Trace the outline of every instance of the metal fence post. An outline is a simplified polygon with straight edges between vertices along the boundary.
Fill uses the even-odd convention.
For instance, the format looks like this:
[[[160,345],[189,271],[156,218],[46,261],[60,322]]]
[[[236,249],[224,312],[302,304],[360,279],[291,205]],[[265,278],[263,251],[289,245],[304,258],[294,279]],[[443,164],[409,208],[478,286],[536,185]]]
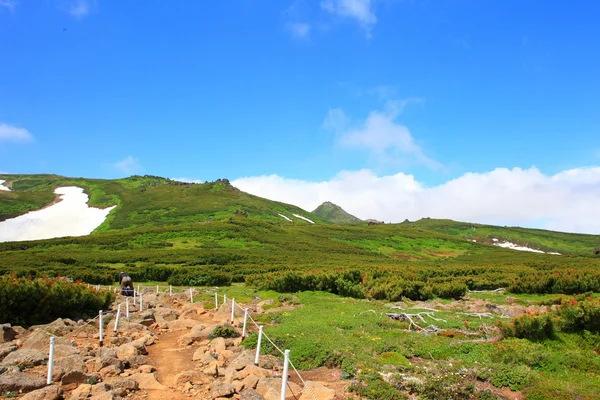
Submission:
[[[233,298],[232,299],[231,317],[231,324],[235,323],[234,322],[235,303],[235,299]]]
[[[118,325],[121,313],[121,308],[122,304],[119,304],[118,306],[117,313],[115,321],[114,330],[112,331],[117,332],[118,328]]]
[[[99,312],[99,346],[102,347],[103,345],[103,312],[101,309]]]
[[[259,360],[260,350],[263,332],[263,325],[259,326],[259,331],[257,344],[255,358],[255,365],[259,366]]]
[[[130,318],[129,305],[129,297],[126,297],[126,316],[128,320]]]
[[[248,308],[245,308],[245,310],[243,326],[242,338],[246,338],[247,334],[247,326],[248,312]]]
[[[218,295],[216,291],[215,294],[215,309],[218,309]]]
[[[280,399],[285,400],[286,398],[286,394],[288,375],[288,369],[290,350],[286,349],[284,353],[284,368],[282,378],[282,384],[281,395]]]
[[[55,337],[51,337],[50,340],[49,355],[48,366],[47,383],[49,386],[52,382],[53,366],[54,355]]]

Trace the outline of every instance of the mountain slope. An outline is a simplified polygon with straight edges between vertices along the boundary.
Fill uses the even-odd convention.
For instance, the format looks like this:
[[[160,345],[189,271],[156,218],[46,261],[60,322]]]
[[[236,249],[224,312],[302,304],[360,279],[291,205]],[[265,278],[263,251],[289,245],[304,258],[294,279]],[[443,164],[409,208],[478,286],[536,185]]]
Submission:
[[[200,184],[184,183],[164,178],[151,176],[133,176],[128,178],[113,180],[70,178],[54,175],[0,175],[0,178],[10,183],[12,191],[0,191],[0,221],[49,205],[56,197],[52,190],[60,186],[81,186],[90,198],[88,203],[92,206],[104,208],[110,206],[117,205],[106,220],[95,232],[101,231],[148,226],[175,225],[185,223],[195,223],[213,220],[225,220],[235,215],[255,219],[290,223],[279,214],[289,217],[293,224],[309,224],[301,218],[293,218],[294,213],[317,223],[327,223],[322,219],[296,206],[269,200],[243,192],[234,187],[226,179]]]
[[[595,235],[559,232],[546,230],[515,227],[505,227],[453,221],[454,220],[425,218],[414,222],[406,221],[401,224],[407,226],[445,234],[466,240],[491,245],[498,245],[507,242],[532,249],[547,252],[557,252],[563,254],[571,254],[594,255],[593,249],[600,245],[600,235]]]
[[[315,209],[312,213],[320,217],[329,222],[339,224],[359,224],[363,222],[363,221],[356,217],[348,213],[339,206],[333,203],[329,202],[324,202]]]

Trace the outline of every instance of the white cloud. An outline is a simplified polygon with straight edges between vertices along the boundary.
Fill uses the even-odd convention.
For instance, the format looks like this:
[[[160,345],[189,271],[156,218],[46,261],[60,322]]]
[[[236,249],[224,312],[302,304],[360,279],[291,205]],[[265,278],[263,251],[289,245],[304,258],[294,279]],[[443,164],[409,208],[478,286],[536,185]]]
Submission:
[[[329,13],[343,17],[355,19],[363,28],[367,32],[367,36],[370,36],[371,27],[376,24],[377,18],[371,8],[372,4],[372,0],[321,0],[321,8]]]
[[[533,227],[573,232],[600,233],[600,167],[581,168],[564,171],[554,175],[545,175],[536,168],[524,169],[517,168],[510,169],[500,168],[484,173],[469,173],[435,187],[426,187],[410,175],[399,173],[394,175],[378,176],[370,170],[342,171],[328,181],[314,182],[284,178],[276,175],[240,178],[231,183],[239,189],[267,198],[297,205],[311,211],[324,201],[332,201],[361,219],[373,218],[390,222],[400,222],[405,219],[414,220],[425,217],[446,218],[462,221]]]
[[[85,17],[90,14],[96,5],[96,0],[71,0],[64,4],[63,8],[67,13],[75,18],[80,19]]]
[[[398,124],[395,120],[407,104],[416,100],[406,100],[399,102],[388,102],[387,111],[372,111],[368,116],[365,121],[352,128],[347,128],[348,118],[342,109],[330,109],[323,123],[324,127],[337,133],[339,144],[344,147],[366,149],[381,162],[393,162],[402,160],[414,161],[434,169],[441,168],[441,164],[425,155],[420,147],[415,141],[409,130],[406,126]]]
[[[14,13],[16,7],[18,3],[17,1],[13,0],[0,0],[0,8],[4,8],[8,10],[9,12]]]
[[[183,177],[181,178],[169,178],[175,181],[187,183],[193,183],[200,184],[205,182],[203,180],[190,178]]]
[[[292,23],[288,24],[288,28],[291,34],[294,38],[300,39],[304,39],[308,38],[311,30],[311,26],[307,23],[295,22],[296,23]]]
[[[140,162],[139,164],[139,159],[135,158],[131,156],[126,156],[123,160],[113,163],[113,167],[122,172],[126,174],[134,174],[142,169]]]
[[[33,140],[33,137],[29,131],[23,128],[18,127],[9,125],[8,124],[0,123],[0,141],[23,142],[28,142]]]

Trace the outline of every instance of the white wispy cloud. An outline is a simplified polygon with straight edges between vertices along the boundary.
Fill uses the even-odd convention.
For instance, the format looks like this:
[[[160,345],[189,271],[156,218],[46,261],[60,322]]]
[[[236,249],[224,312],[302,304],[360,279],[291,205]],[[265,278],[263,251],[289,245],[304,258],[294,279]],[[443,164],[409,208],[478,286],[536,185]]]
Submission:
[[[242,190],[267,198],[297,205],[311,211],[324,201],[331,201],[360,218],[373,218],[390,222],[400,222],[405,219],[414,220],[426,217],[439,218],[448,218],[461,221],[533,227],[572,232],[600,233],[600,167],[579,168],[564,171],[554,175],[546,175],[534,167],[527,169],[515,168],[511,169],[501,168],[482,173],[468,173],[437,186],[427,187],[410,175],[402,173],[391,175],[379,176],[370,170],[342,171],[329,180],[317,182],[289,179],[275,175],[238,178],[231,183]]]
[[[388,102],[385,111],[372,111],[365,120],[354,126],[349,127],[349,119],[341,108],[330,109],[323,123],[324,128],[336,132],[338,142],[342,147],[364,149],[370,152],[375,158],[381,162],[411,161],[425,165],[433,169],[441,169],[441,164],[425,155],[420,147],[415,141],[408,128],[396,122],[396,118],[401,114],[407,104],[417,101],[409,99],[404,101],[394,102]]]
[[[9,12],[14,13],[16,7],[18,3],[16,0],[0,0],[0,8],[3,8],[8,10]]]
[[[181,178],[169,178],[175,181],[189,183],[194,183],[199,184],[204,183],[204,181],[200,179],[196,179],[192,178],[183,177]]]
[[[96,5],[96,0],[69,0],[64,4],[63,8],[68,14],[78,19],[82,19],[88,15],[92,12]]]
[[[287,25],[289,31],[292,36],[293,37],[299,39],[305,39],[309,37],[311,29],[311,25],[307,23],[301,22],[293,22],[295,23],[290,23]]]
[[[122,160],[118,161],[113,164],[113,167],[122,172],[126,174],[133,174],[140,171],[142,167],[138,159],[131,156],[127,156]]]
[[[350,18],[356,20],[366,32],[369,37],[371,30],[377,21],[377,18],[372,9],[372,5],[373,1],[369,0],[322,0],[320,5],[322,9],[334,15],[346,18]]]
[[[6,124],[0,122],[0,141],[15,142],[28,142],[33,140],[33,136],[31,134],[27,129]]]

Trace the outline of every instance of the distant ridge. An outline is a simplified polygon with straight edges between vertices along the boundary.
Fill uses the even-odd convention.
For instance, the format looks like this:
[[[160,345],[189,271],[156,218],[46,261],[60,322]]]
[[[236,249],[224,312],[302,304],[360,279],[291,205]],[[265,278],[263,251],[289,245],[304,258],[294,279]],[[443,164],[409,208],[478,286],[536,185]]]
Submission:
[[[339,206],[333,203],[329,202],[324,202],[313,211],[312,213],[320,217],[329,222],[339,224],[360,224],[364,222],[360,219],[348,213]]]

